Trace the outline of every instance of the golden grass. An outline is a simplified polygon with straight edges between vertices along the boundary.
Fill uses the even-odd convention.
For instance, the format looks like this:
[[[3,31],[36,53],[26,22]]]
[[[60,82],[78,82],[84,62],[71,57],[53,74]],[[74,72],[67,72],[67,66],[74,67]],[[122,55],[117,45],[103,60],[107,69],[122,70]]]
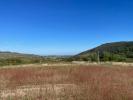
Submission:
[[[89,65],[91,66],[85,66],[81,65],[83,66],[70,66],[60,67],[56,66],[52,67],[34,67],[14,68],[0,69],[0,100],[133,100],[133,68],[131,67],[119,67],[95,66]]]

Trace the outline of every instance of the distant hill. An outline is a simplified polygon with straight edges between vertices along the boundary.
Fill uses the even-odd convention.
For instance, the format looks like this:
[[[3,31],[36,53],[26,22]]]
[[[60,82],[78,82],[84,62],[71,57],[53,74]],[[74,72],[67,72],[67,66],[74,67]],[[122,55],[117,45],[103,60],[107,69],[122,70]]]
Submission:
[[[13,52],[2,52],[1,50],[0,55],[0,66],[6,65],[10,65],[23,64],[34,63],[38,63],[45,60],[45,58],[41,56],[30,54],[25,54]]]
[[[74,56],[73,59],[76,60],[96,61],[100,59],[102,61],[125,61],[132,62],[133,60],[133,41],[128,41],[126,42],[119,42],[107,43],[99,46],[90,50],[88,50],[79,54]]]
[[[33,57],[38,58],[39,57],[40,59],[40,56],[32,54],[26,54],[13,52],[2,52],[1,50],[0,55],[0,59],[4,59],[13,58],[35,58]]]

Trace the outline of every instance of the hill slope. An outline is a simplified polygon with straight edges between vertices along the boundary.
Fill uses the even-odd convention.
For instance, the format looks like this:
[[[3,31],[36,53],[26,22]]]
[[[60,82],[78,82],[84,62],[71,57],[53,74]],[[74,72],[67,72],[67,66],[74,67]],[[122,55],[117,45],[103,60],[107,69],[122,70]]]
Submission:
[[[0,66],[6,65],[10,65],[23,64],[34,63],[38,63],[43,60],[44,60],[44,57],[43,57],[36,55],[30,54],[26,54],[11,52],[0,52]]]
[[[90,50],[88,50],[79,54],[73,57],[76,59],[83,60],[97,61],[99,59],[102,61],[133,61],[133,41],[128,41],[130,42],[119,42],[107,43],[97,47]]]
[[[32,58],[37,57],[37,58],[41,56],[30,54],[25,54],[13,52],[0,52],[0,59],[4,59],[13,58],[19,57]]]

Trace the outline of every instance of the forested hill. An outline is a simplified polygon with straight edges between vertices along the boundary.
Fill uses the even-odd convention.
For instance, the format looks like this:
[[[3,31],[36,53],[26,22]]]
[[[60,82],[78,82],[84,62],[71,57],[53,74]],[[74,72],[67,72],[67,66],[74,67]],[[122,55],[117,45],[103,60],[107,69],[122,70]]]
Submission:
[[[119,42],[107,43],[99,46],[90,50],[88,50],[79,54],[75,56],[74,55],[74,59],[78,60],[97,61],[99,58],[102,61],[125,61],[132,62],[133,60],[133,41],[130,41],[126,42]]]

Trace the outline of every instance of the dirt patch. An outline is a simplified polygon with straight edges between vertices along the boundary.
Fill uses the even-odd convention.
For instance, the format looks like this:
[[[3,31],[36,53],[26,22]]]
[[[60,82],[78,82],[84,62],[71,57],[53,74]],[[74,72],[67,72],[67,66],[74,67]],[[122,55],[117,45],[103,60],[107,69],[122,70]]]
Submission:
[[[69,88],[73,88],[73,89],[77,87],[76,85],[72,84],[57,84],[55,85],[49,84],[45,85],[40,85],[36,86],[38,85],[34,86],[27,86],[17,87],[17,89],[9,90],[10,89],[2,90],[0,92],[0,97],[4,99],[10,97],[15,97],[15,96],[19,97],[23,97],[30,93],[32,94],[36,94],[40,92],[40,91],[45,93],[46,92],[48,91],[52,93],[53,92],[55,92],[56,95],[59,95],[63,90],[64,89]]]

